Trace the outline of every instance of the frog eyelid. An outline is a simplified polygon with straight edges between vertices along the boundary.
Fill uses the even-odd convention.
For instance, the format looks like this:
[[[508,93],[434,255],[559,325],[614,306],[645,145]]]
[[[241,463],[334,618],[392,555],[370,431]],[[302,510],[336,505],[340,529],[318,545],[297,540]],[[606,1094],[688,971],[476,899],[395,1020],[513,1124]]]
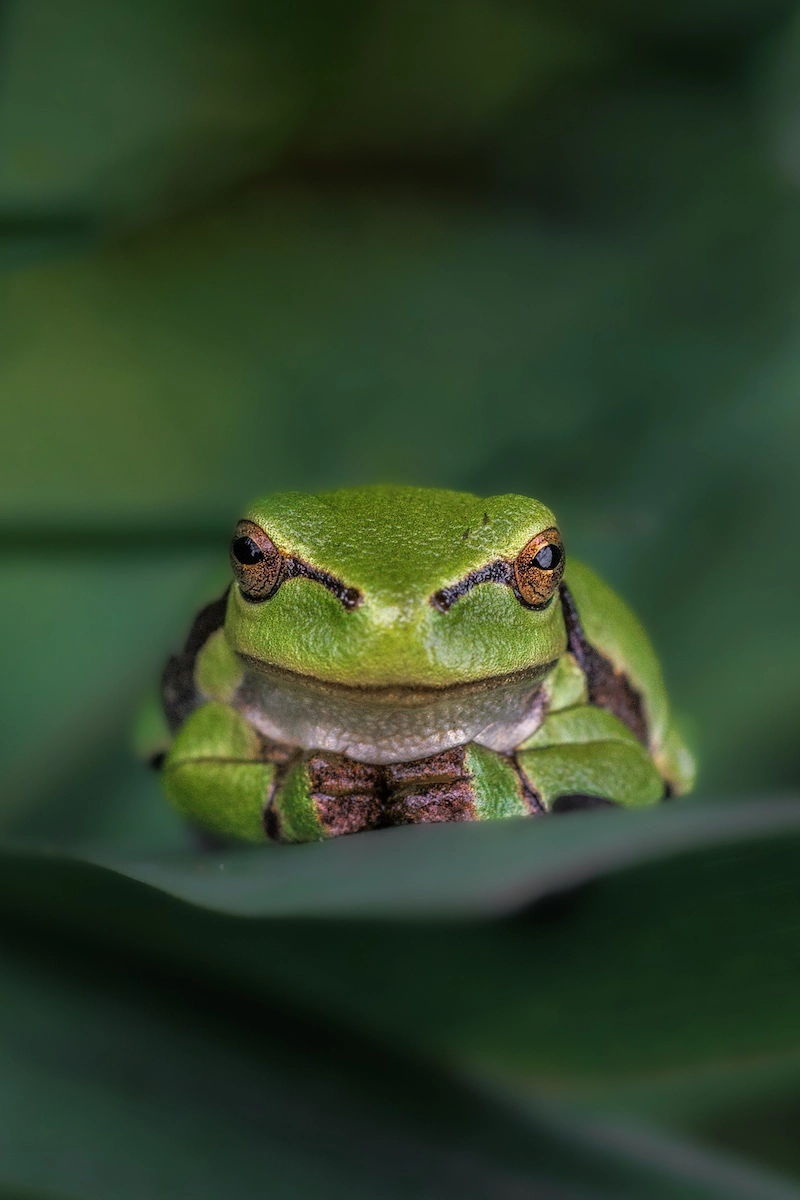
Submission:
[[[506,560],[497,560],[471,572],[461,580],[436,592],[430,599],[431,605],[442,613],[446,613],[456,601],[480,584],[487,582],[496,582],[510,587],[519,603],[524,607],[533,611],[543,611],[552,603],[555,593],[544,602],[539,604],[530,604],[522,596],[517,585],[513,563]]]
[[[445,614],[455,602],[477,585],[487,582],[495,582],[510,587],[519,603],[528,610],[541,611],[549,607],[557,592],[564,572],[564,550],[560,532],[554,524],[529,539],[513,560],[498,559],[470,572],[463,579],[436,592],[430,599],[430,604]],[[551,555],[551,566],[541,567],[538,563],[538,556],[547,546],[556,551],[555,558]]]
[[[329,573],[317,568],[294,556],[286,556],[284,560],[284,568],[279,583],[285,579],[294,578],[306,578],[319,583],[332,593],[342,603],[343,607],[350,610],[359,606],[364,598],[357,588],[349,587],[342,581]]]
[[[287,579],[296,578],[307,578],[322,585],[334,595],[346,609],[350,610],[359,606],[364,598],[357,588],[348,587],[344,582],[327,572],[315,567],[296,556],[280,550],[261,526],[247,519],[243,519],[237,524],[234,540],[238,536],[259,536],[267,540],[272,551],[280,555],[280,566],[273,585],[267,593],[260,595],[248,593],[239,581],[239,591],[243,599],[250,604],[260,604],[272,598]]]
[[[513,587],[513,570],[511,564],[504,560],[497,560],[471,572],[461,580],[454,584],[445,587],[437,591],[430,599],[431,605],[443,613],[448,611],[456,601],[480,584],[486,582],[495,582]]]
[[[328,573],[313,566],[294,556],[284,556],[279,578],[267,596],[252,596],[240,588],[240,593],[245,601],[252,604],[262,603],[272,598],[286,580],[294,578],[305,578],[320,584],[333,594],[347,610],[352,610],[359,606],[364,598],[357,589],[347,586],[340,580]]]

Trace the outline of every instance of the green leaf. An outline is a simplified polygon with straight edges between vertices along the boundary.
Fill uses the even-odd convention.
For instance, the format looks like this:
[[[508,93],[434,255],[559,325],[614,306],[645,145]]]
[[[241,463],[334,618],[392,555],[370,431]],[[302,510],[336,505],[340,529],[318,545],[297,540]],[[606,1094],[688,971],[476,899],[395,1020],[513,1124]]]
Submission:
[[[591,813],[575,819],[513,819],[480,823],[446,823],[418,828],[408,826],[293,848],[279,846],[214,854],[120,863],[118,855],[99,855],[96,860],[179,898],[223,912],[250,917],[382,917],[499,915],[516,911],[543,897],[564,891],[625,866],[661,859],[677,852],[777,836],[800,837],[800,799],[767,800],[715,806],[688,802],[636,812]]]
[[[795,1087],[792,1093],[780,1092],[776,1095],[729,1097],[727,1103],[720,1105],[715,1112],[707,1114],[704,1120],[694,1122],[693,1133],[709,1145],[732,1150],[736,1154],[753,1155],[774,1170],[785,1172],[796,1178],[800,1175],[800,1154],[798,1150],[796,1133],[800,1116],[800,1097],[795,1079]]]
[[[255,4],[187,3],[183,0],[105,5],[97,0],[81,0],[71,7],[69,19],[53,0],[13,0],[4,21],[4,84],[0,113],[0,212],[52,211],[79,214],[91,225],[137,225],[196,201],[272,162],[286,141],[305,102],[306,80],[290,42],[274,30]]]
[[[0,108],[0,212],[76,213],[102,230],[139,226],[183,209],[278,164],[283,155],[328,159],[336,153],[349,157],[378,149],[395,153],[464,154],[524,98],[539,103],[548,85],[584,73],[609,57],[608,39],[581,23],[522,6],[487,0],[440,3],[433,14],[424,4],[395,6],[369,0],[348,0],[330,5],[313,0],[292,7],[273,3],[167,0],[135,4],[120,0],[111,9],[96,0],[79,0],[66,22],[53,0],[14,0],[6,22],[5,76]]]
[[[561,1200],[609,1200],[646,1194],[659,1200],[787,1199],[798,1193],[727,1161],[661,1138],[661,1162],[636,1131],[600,1129],[565,1111],[537,1114],[499,1094],[493,1098],[405,1057],[403,1061],[267,1006],[251,1008],[169,980],[148,977],[120,958],[100,970],[72,949],[26,939],[24,946],[5,937],[0,962],[3,1022],[0,1026],[0,1186],[75,1200],[170,1200],[190,1194],[202,1200],[267,1193],[272,1197],[337,1198],[461,1197],[478,1200],[533,1194]]]
[[[800,801],[675,806],[646,813],[587,814],[559,819],[396,829],[323,844],[121,864],[114,869],[21,847],[5,850],[0,892],[6,910],[106,945],[128,945],[133,952],[257,993],[274,993],[381,1038],[469,1062],[483,1062],[542,1081],[559,1078],[577,1085],[800,1051],[796,1018],[800,981],[794,946],[800,903],[796,865],[800,848]],[[563,889],[593,880],[592,884],[561,896]]]
[[[409,0],[401,6],[379,2],[363,5],[350,53],[338,66],[321,73],[315,98],[297,136],[297,150],[303,161],[346,161],[376,155],[389,158],[412,155],[424,163],[458,165],[475,157],[475,146],[483,148],[521,104],[547,110],[550,89],[594,72],[617,54],[613,42],[586,23],[564,18],[557,8],[549,12],[540,5],[518,5],[489,0],[441,0],[433,9],[422,0]]]
[[[186,633],[183,614],[202,596],[211,561],[201,553],[143,561],[124,547],[103,557],[63,557],[51,529],[40,537],[28,530],[28,553],[0,566],[0,655],[3,661],[5,695],[9,699],[0,732],[0,777],[3,785],[0,826],[6,827],[54,791],[62,793],[70,779],[81,775],[119,731],[132,725],[134,712],[146,692],[157,685],[168,652],[183,642]]]
[[[781,18],[791,11],[791,0],[674,0],[671,4],[661,0],[645,5],[638,4],[633,0],[570,0],[566,6],[568,12],[579,14],[588,20],[651,41],[676,45],[681,48],[695,43],[712,47],[730,41],[736,46],[740,38],[745,43],[780,23]]]

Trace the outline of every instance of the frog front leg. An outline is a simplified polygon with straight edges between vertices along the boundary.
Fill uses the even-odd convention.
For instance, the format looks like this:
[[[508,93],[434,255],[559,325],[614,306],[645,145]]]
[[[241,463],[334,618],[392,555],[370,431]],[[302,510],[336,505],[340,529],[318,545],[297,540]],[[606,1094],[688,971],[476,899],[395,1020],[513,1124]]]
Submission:
[[[665,793],[665,783],[647,749],[621,721],[606,709],[587,704],[582,704],[549,715],[538,730],[517,751],[516,758],[523,775],[549,812],[610,802],[629,807],[645,806],[661,800]]]
[[[190,820],[218,835],[258,843],[266,841],[264,813],[281,762],[268,761],[265,741],[236,709],[221,702],[208,702],[192,712],[179,728],[163,765],[163,781],[168,798]]]

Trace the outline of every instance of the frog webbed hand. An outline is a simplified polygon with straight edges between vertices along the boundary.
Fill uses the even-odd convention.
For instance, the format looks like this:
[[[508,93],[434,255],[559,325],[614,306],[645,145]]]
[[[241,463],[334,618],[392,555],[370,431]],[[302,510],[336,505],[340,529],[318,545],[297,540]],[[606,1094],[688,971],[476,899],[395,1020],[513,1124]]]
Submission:
[[[180,726],[163,766],[163,781],[168,797],[188,819],[215,834],[258,843],[265,842],[264,813],[277,776],[283,767],[286,756],[281,747],[269,743],[230,705],[210,701],[197,709]]]
[[[603,807],[611,803],[633,808],[651,804],[664,797],[665,783],[647,749],[617,717],[605,709],[587,703],[548,715],[540,728],[517,751],[517,761],[530,786],[541,798],[547,811],[566,811],[595,806]]]

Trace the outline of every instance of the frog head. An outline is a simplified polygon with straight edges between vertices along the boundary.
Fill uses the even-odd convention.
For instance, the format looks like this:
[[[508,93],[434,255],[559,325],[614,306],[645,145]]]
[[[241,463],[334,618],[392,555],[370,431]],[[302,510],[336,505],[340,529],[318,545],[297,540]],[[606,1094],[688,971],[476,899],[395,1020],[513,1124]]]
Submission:
[[[312,496],[291,491],[273,494],[251,504],[237,526],[230,551],[235,582],[230,592],[225,627],[228,645],[253,668],[276,669],[323,683],[360,688],[441,689],[511,676],[539,676],[563,654],[567,639],[557,590],[564,566],[564,549],[551,511],[538,501],[513,494],[486,499],[446,490],[393,486],[375,486],[338,490]]]

